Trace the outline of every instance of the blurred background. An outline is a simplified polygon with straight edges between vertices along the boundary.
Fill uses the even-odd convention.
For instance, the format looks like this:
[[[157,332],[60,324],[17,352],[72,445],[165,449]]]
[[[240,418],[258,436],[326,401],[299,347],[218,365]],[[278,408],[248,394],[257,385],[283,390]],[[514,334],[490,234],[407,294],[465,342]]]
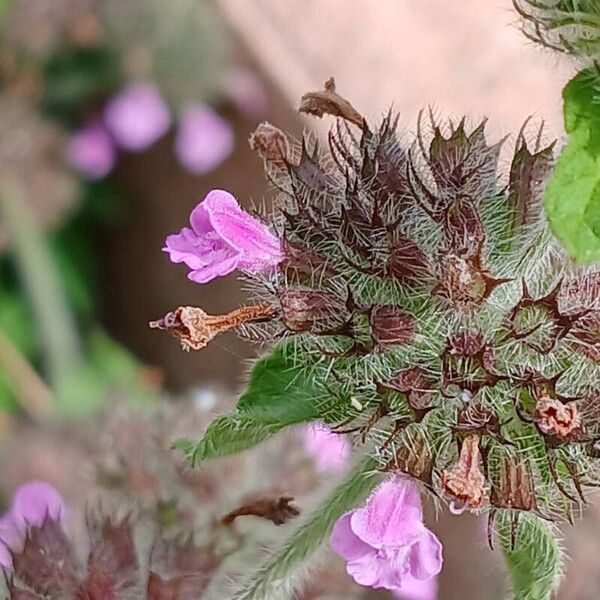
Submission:
[[[226,313],[244,300],[235,275],[201,287],[186,280],[185,267],[172,265],[161,250],[166,235],[183,228],[193,207],[213,188],[229,189],[247,208],[271,197],[259,159],[248,149],[248,135],[265,119],[298,137],[306,127],[321,135],[331,123],[302,120],[295,110],[300,96],[335,75],[338,90],[369,118],[376,121],[391,105],[402,114],[401,127],[412,132],[419,108],[430,106],[440,115],[490,117],[488,134],[498,138],[517,131],[528,116],[545,120],[547,138],[561,137],[560,91],[574,67],[530,44],[519,32],[509,0],[464,0],[460,2],[381,0],[0,0],[0,494],[6,507],[14,488],[27,479],[42,478],[57,486],[76,515],[99,489],[127,489],[126,498],[164,504],[166,489],[159,460],[174,461],[163,449],[182,431],[197,436],[213,415],[228,409],[245,374],[245,360],[258,350],[226,333],[201,353],[183,354],[176,342],[148,329],[147,323],[181,304],[200,305],[210,313]],[[445,545],[446,566],[440,579],[439,598],[499,599],[504,581],[486,542],[483,523],[466,516],[442,518],[436,527]],[[297,440],[289,436],[276,446],[227,463],[240,495],[267,486],[283,486],[300,496],[311,493],[319,483]],[[571,560],[560,599],[598,598],[600,521],[592,507],[583,524],[567,530]],[[227,492],[221,477],[208,471],[180,482],[198,513],[219,509]],[[388,597],[353,587],[336,561],[303,598]],[[259,465],[279,465],[266,480]],[[150,464],[139,448],[157,453]]]

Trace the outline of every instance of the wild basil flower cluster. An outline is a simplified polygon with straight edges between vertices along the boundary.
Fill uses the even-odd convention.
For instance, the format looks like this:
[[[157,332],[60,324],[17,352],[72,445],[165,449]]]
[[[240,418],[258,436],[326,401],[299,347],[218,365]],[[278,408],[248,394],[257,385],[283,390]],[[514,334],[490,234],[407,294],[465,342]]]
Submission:
[[[215,190],[192,212],[191,228],[168,238],[166,248],[173,261],[187,263],[192,280],[203,283],[239,268],[254,284],[255,304],[215,318],[194,307],[181,307],[154,324],[179,336],[185,348],[200,349],[221,331],[241,326],[245,335],[276,341],[289,363],[318,389],[318,415],[337,435],[350,435],[355,445],[364,445],[390,477],[359,511],[390,518],[377,508],[380,496],[395,495],[401,511],[378,538],[376,518],[359,532],[353,524],[359,517],[345,515],[336,527],[333,544],[358,582],[395,589],[407,574],[420,580],[434,576],[441,565],[436,543],[421,523],[417,488],[445,501],[453,512],[487,512],[491,524],[496,511],[505,511],[513,518],[513,538],[517,537],[519,515],[524,511],[551,520],[571,516],[574,505],[585,501],[585,487],[598,484],[600,379],[600,271],[576,266],[554,241],[543,215],[542,192],[553,163],[553,144],[542,144],[542,130],[529,134],[527,126],[516,136],[508,173],[499,173],[499,154],[508,141],[488,142],[484,122],[470,128],[464,120],[442,124],[433,115],[421,116],[413,143],[397,133],[398,118],[390,113],[374,128],[340,95],[330,79],[323,91],[304,95],[300,111],[320,117],[327,114],[339,117],[324,148],[308,136],[298,144],[271,124],[260,125],[250,139],[277,194],[270,226],[244,213],[229,194]]]

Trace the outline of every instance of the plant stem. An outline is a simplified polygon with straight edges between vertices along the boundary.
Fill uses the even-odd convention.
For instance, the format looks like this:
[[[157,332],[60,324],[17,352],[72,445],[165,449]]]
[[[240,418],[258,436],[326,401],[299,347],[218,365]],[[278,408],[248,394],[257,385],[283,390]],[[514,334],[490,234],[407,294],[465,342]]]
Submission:
[[[77,369],[81,359],[79,337],[64,291],[60,285],[60,279],[43,237],[37,227],[23,190],[15,179],[4,176],[0,181],[0,213],[8,233],[10,242],[20,276],[35,315],[44,352],[44,364],[51,387],[56,393]]]

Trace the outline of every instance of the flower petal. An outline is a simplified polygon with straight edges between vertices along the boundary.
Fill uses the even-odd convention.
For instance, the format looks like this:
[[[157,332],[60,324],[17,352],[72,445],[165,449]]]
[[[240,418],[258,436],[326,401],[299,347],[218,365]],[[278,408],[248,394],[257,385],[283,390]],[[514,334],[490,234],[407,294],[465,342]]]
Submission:
[[[28,525],[41,526],[47,517],[60,521],[63,519],[65,512],[65,505],[58,491],[47,483],[40,481],[32,481],[23,485],[16,491],[10,513],[13,521],[17,527],[24,531]]]
[[[349,511],[338,519],[333,528],[330,541],[332,549],[339,555],[347,561],[351,561],[358,560],[366,554],[372,552],[372,548],[358,538],[353,532],[350,525],[350,521],[353,511]]]
[[[424,527],[423,534],[418,541],[412,545],[409,560],[410,573],[415,579],[422,580],[426,580],[431,578],[438,574],[441,570],[443,561],[442,554],[442,546],[436,535]]]
[[[203,266],[190,272],[187,278],[196,283],[203,284],[208,282],[217,277],[221,277],[229,274],[235,270],[239,264],[239,255],[229,257],[223,256],[211,263]]]
[[[223,190],[213,190],[207,196],[203,202],[214,230],[232,247],[242,251],[242,261],[239,267],[253,272],[262,270],[267,266],[276,266],[283,258],[281,242],[264,224],[241,209],[234,196]]]
[[[438,595],[438,582],[436,577],[426,580],[419,580],[414,578],[407,573],[402,579],[400,587],[393,592],[393,596],[401,600],[436,600]]]
[[[343,468],[347,463],[350,453],[350,447],[347,440],[344,436],[335,434],[328,428],[322,424],[318,423],[313,423],[302,428],[302,434],[305,451],[312,456],[315,462],[315,466],[318,471],[324,471],[337,470]]]
[[[355,534],[366,543],[376,548],[391,547],[399,547],[413,542],[422,532],[422,512],[421,501],[418,487],[408,479],[401,479],[393,478],[386,481],[376,488],[369,498],[365,507],[354,511],[351,521],[351,527]]]

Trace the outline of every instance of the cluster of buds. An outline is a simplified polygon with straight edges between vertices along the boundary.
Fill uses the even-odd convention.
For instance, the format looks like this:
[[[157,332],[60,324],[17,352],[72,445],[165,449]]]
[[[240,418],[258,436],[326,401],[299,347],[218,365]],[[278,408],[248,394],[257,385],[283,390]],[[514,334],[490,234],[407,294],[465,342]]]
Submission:
[[[263,159],[268,177],[278,192],[273,222],[280,246],[265,225],[255,244],[262,249],[259,270],[250,258],[250,240],[232,240],[231,231],[214,243],[213,258],[205,253],[206,243],[180,240],[166,248],[178,263],[183,259],[193,269],[211,270],[216,262],[240,255],[250,267],[243,269],[254,283],[256,305],[242,310],[248,318],[227,321],[236,325],[262,321],[242,328],[279,342],[291,362],[330,397],[319,416],[339,433],[352,435],[374,448],[382,470],[411,477],[455,509],[487,512],[493,517],[495,510],[530,511],[547,518],[570,517],[574,502],[584,501],[585,486],[599,483],[600,427],[596,406],[600,401],[600,271],[575,266],[553,239],[544,217],[540,198],[553,162],[553,144],[543,146],[541,130],[530,141],[523,130],[518,134],[508,174],[498,173],[499,152],[504,141],[488,144],[484,122],[470,129],[464,120],[443,126],[432,117],[419,119],[416,142],[407,144],[397,135],[397,117],[389,113],[375,129],[338,93],[331,79],[323,91],[304,95],[300,110],[320,117],[326,114],[338,117],[325,149],[308,136],[298,144],[269,123],[259,126],[250,143]],[[223,219],[212,218],[205,231],[223,230]],[[202,253],[183,258],[181,253],[202,246]],[[259,231],[253,217],[252,222],[247,231]],[[182,335],[179,322],[169,328]],[[193,236],[203,235],[199,224]]]

